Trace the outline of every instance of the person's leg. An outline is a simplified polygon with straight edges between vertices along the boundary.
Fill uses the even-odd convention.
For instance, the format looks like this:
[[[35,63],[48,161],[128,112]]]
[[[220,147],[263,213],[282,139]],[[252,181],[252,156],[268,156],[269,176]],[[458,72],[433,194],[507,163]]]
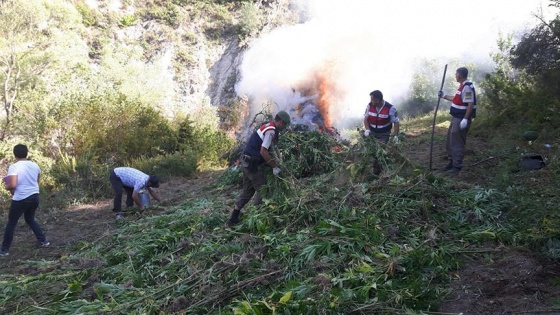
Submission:
[[[39,194],[35,194],[25,199],[25,204],[24,217],[25,221],[32,230],[36,237],[39,242],[43,243],[47,240],[39,224],[35,220],[35,214],[37,209],[39,205]]]
[[[466,129],[460,130],[460,122],[462,119],[453,117],[452,122],[450,129],[450,144],[451,152],[453,163],[453,170],[457,171],[462,169],[463,164],[463,160],[465,152],[466,141],[468,130],[470,126],[470,121]]]
[[[452,169],[453,167],[453,160],[452,153],[451,144],[453,121],[454,118],[452,117],[449,128],[448,128],[446,140],[446,150],[447,158],[448,162],[446,166],[443,167],[443,171],[447,171]]]
[[[262,203],[262,197],[260,192],[262,185],[263,187],[266,183],[266,177],[264,171],[264,167],[260,166],[257,172],[251,174],[251,176],[252,186],[255,192],[255,197],[253,203],[256,207]]]
[[[133,197],[132,197],[134,189],[132,187],[124,186],[123,187],[123,188],[126,192],[127,196],[126,201],[125,203],[126,207],[132,207],[134,204]]]
[[[111,170],[109,179],[114,191],[114,200],[113,212],[120,212],[122,208],[122,197],[123,185],[120,179],[116,175],[114,171],[115,170]]]
[[[253,174],[247,168],[243,167],[242,169],[243,175],[243,188],[242,192],[235,202],[235,206],[231,214],[231,218],[227,221],[227,225],[230,226],[239,223],[239,217],[241,210],[250,200],[255,193],[255,190],[251,179]]]
[[[379,141],[385,144],[387,144],[389,140],[390,136],[390,132],[388,133],[374,133],[374,137]]]
[[[240,210],[248,203],[255,193],[256,192],[253,186],[252,177],[252,173],[246,168],[242,168],[243,174],[243,188],[241,193],[237,199],[235,203],[235,209]]]
[[[24,211],[24,204],[20,201],[16,201],[12,200],[11,203],[8,218],[8,222],[7,222],[5,231],[2,245],[1,250],[7,252],[9,249],[13,240],[13,237],[17,223]]]
[[[389,140],[390,136],[390,133],[374,133],[374,136],[376,140],[382,143],[387,144]],[[373,169],[373,171],[375,175],[379,175],[380,174],[382,169],[378,159],[376,158],[374,158]]]

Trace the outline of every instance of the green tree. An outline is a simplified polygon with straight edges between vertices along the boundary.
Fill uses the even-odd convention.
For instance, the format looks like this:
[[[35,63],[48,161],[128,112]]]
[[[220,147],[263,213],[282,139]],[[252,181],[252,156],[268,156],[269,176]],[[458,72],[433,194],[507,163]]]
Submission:
[[[535,27],[523,36],[518,44],[513,47],[511,53],[511,63],[516,68],[525,70],[528,74],[536,77],[540,83],[537,87],[541,93],[552,94],[557,97],[560,97],[560,59],[560,17],[557,13],[554,19],[547,22],[542,14],[537,16],[541,23]],[[554,0],[550,6],[560,8],[560,0]]]
[[[0,97],[3,108],[4,127],[0,135],[0,139],[4,140],[9,133],[12,122],[13,113],[17,110],[16,99],[21,89],[37,80],[37,76],[41,74],[48,65],[48,57],[45,52],[45,48],[48,42],[44,26],[48,15],[39,1],[5,1],[0,3],[0,82],[3,87]]]
[[[81,80],[76,78],[76,74],[84,75],[85,71],[76,71],[87,68],[87,46],[81,37],[83,26],[81,22],[81,16],[72,3],[63,1],[27,0],[13,0],[0,2],[0,82],[3,87],[0,97],[3,109],[2,113],[3,127],[0,137],[4,139],[8,136],[17,135],[19,131],[24,130],[26,134],[34,134],[36,131],[29,118],[36,115],[40,115],[37,110],[44,113],[44,106],[63,91],[68,91],[68,86],[63,82],[71,82],[76,88],[83,89],[79,84]],[[24,126],[17,126],[20,122]]]

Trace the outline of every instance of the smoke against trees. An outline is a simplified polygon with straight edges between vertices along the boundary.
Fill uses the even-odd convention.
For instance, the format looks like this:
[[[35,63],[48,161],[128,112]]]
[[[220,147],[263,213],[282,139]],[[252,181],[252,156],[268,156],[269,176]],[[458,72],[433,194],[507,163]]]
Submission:
[[[249,96],[253,113],[260,111],[267,101],[272,101],[278,107],[269,109],[273,111],[282,109],[290,111],[298,123],[309,123],[315,112],[319,111],[326,125],[341,128],[360,119],[367,103],[371,90],[379,89],[384,93],[385,99],[397,105],[409,94],[411,80],[419,64],[428,60],[441,61],[441,67],[451,61],[458,61],[463,64],[490,63],[489,53],[496,49],[496,41],[500,35],[524,30],[537,22],[533,15],[546,8],[547,3],[539,0],[529,0],[516,3],[514,7],[505,0],[460,2],[439,0],[435,1],[410,1],[400,0],[383,3],[379,1],[341,0],[311,0],[300,5],[310,19],[300,24],[280,27],[258,38],[246,52],[240,69],[241,79],[236,88],[236,94]],[[441,73],[434,73],[435,82],[441,81]],[[312,108],[305,108],[305,103],[312,103]]]

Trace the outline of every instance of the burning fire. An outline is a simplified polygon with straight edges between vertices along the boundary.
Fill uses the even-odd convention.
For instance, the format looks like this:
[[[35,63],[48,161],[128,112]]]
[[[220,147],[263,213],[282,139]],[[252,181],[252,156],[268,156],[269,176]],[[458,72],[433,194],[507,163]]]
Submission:
[[[323,74],[319,74],[317,78],[318,80],[318,87],[319,93],[318,102],[317,106],[320,114],[323,120],[325,128],[331,128],[331,119],[329,114],[329,110],[332,90],[334,89],[333,84],[329,81],[327,76]]]
[[[317,130],[321,132],[327,132],[336,138],[340,137],[339,133],[332,125],[332,118],[330,114],[330,107],[333,101],[337,96],[336,86],[329,67],[325,67],[319,71],[310,79],[298,85],[297,89],[292,89],[294,96],[293,100],[297,100],[294,115],[294,125],[304,125],[297,129],[306,130]]]

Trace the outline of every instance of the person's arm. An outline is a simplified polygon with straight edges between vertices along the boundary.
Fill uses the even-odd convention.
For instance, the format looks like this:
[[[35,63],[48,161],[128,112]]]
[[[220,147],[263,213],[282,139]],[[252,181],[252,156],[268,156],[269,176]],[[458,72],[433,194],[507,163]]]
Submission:
[[[472,112],[474,107],[474,102],[469,102],[465,113],[464,119],[465,119],[469,120],[471,117]]]
[[[134,203],[138,206],[140,210],[144,210],[144,207],[141,202],[139,197],[139,193],[135,188],[132,195],[132,196]]]
[[[464,118],[468,120],[472,117],[471,116],[474,106],[475,97],[474,96],[474,91],[469,84],[465,84],[464,89],[463,87],[462,100],[463,102],[468,104],[467,107]]]
[[[279,167],[278,166],[278,165],[275,160],[274,160],[270,154],[268,149],[262,146],[261,145],[260,152],[260,153],[264,160],[266,164],[267,164],[273,168]]]
[[[147,187],[148,191],[153,198],[159,202],[161,202],[161,198],[158,192],[152,188],[151,187]]]
[[[394,123],[394,135],[397,136],[399,135],[400,125],[398,121]]]
[[[15,189],[17,185],[17,181],[18,177],[17,175],[7,175],[5,181],[5,188],[10,191]]]
[[[369,119],[368,121],[369,115],[369,104],[366,108],[364,115],[364,119],[363,121],[365,130],[370,130]]]
[[[263,141],[260,150],[260,154],[263,159],[265,163],[272,167],[273,169],[278,167],[278,163],[273,159],[269,151],[269,148],[271,148],[273,144],[273,140],[275,135],[275,130],[270,130],[265,133],[263,137]]]

